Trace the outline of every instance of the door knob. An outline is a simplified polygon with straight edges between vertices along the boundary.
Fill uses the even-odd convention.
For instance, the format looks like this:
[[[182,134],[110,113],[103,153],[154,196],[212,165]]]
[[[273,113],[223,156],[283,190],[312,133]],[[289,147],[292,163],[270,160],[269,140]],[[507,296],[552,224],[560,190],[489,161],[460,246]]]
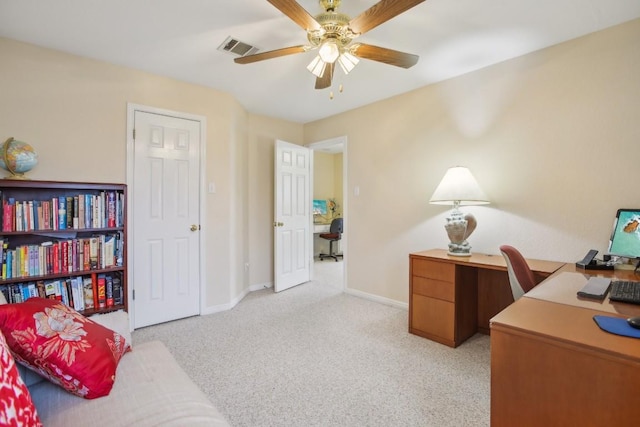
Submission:
[[[190,228],[191,229],[189,230],[193,232],[198,230],[199,229],[198,225],[194,224],[192,224]]]
[[[274,227],[280,227],[284,226],[284,223],[280,222],[274,222]]]

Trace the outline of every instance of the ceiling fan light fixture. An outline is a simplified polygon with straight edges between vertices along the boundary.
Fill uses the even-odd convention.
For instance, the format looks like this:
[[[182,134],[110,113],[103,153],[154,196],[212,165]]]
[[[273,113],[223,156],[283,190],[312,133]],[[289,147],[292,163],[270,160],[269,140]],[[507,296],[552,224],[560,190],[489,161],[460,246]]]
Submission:
[[[338,62],[346,75],[359,63],[359,59],[346,50],[338,58]]]
[[[319,55],[325,63],[334,63],[338,58],[340,54],[340,50],[337,43],[336,39],[326,39],[321,45],[319,49]]]
[[[317,77],[322,77],[323,74],[326,67],[326,62],[324,62],[320,56],[321,55],[317,55],[307,67],[308,70]]]

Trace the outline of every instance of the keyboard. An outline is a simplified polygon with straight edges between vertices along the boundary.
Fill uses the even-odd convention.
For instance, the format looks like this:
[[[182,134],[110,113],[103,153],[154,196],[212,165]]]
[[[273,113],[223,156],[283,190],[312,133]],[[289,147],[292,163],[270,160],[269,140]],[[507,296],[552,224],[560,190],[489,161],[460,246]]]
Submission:
[[[616,301],[636,304],[640,304],[640,281],[633,281],[613,280],[611,283],[610,293],[609,297],[611,301]]]

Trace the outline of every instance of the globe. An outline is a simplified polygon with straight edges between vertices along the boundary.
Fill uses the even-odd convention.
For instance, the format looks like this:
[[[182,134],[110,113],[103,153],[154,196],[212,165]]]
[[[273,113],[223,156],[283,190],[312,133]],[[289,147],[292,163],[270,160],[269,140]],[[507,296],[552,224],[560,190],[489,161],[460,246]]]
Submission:
[[[10,176],[7,178],[21,179],[25,179],[24,174],[32,169],[38,163],[38,155],[32,146],[24,142],[10,138],[5,141],[0,150],[0,167],[10,172]]]

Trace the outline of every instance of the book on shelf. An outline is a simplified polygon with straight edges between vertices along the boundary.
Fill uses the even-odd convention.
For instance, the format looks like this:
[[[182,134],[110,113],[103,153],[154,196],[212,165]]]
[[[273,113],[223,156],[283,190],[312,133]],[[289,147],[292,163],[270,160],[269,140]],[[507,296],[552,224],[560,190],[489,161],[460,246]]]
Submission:
[[[89,238],[89,261],[90,269],[97,269],[99,264],[98,265],[99,259],[99,241],[98,237],[92,236],[94,237]]]
[[[98,308],[103,309],[107,307],[106,296],[106,279],[105,274],[97,274],[98,304]]]
[[[16,203],[15,206],[15,224],[14,230],[17,231],[23,231],[23,205],[20,203]]]
[[[55,299],[56,299],[56,289],[54,281],[49,281],[45,283],[45,294],[46,298]]]
[[[98,282],[97,273],[92,273],[91,275],[91,279],[93,295],[93,308],[97,310],[98,308],[99,310],[99,301],[98,286]]]
[[[93,281],[91,276],[83,276],[83,289],[84,303],[85,309],[94,309],[95,307],[94,302],[94,298]]]
[[[104,267],[106,268],[113,267],[116,263],[116,236],[112,234],[104,236]]]
[[[6,232],[13,231],[15,227],[14,226],[14,213],[15,201],[12,197],[7,200],[3,200],[3,209],[2,226],[2,230]]]
[[[66,197],[62,196],[59,196],[57,200],[58,208],[57,215],[58,213],[58,227],[57,229],[61,230],[66,229],[67,214],[66,209]]]
[[[85,311],[85,305],[83,289],[83,279],[80,275],[72,280],[72,289],[74,297],[74,308],[78,311]]]
[[[79,194],[81,195],[78,195],[78,228],[82,229],[86,228],[85,215],[85,195],[83,194]]]
[[[120,276],[117,274],[112,277],[113,297],[114,305],[118,306],[124,304],[124,297],[125,299],[122,283]]]
[[[73,208],[74,204],[73,200],[73,196],[66,196],[66,225],[65,223],[66,229],[70,229],[73,228],[73,219],[74,213]]]
[[[1,267],[2,269],[0,273],[0,276],[3,280],[6,279],[6,252],[8,249],[8,243],[4,239],[0,239],[0,257]]]
[[[112,307],[126,305],[126,291],[123,283],[126,272],[124,256],[126,231],[123,227],[126,198],[126,186],[118,184],[107,184],[100,186],[90,183],[76,183],[41,182],[34,181],[32,185],[15,185],[9,182],[0,185],[0,225],[4,234],[0,236],[0,290],[10,302],[21,302],[34,296],[55,299],[79,311],[108,311]]]
[[[79,195],[78,197],[77,195],[72,197],[73,214],[72,219],[72,228],[77,229],[79,228]]]
[[[109,307],[113,307],[114,303],[113,292],[113,277],[110,275],[106,275],[106,305],[109,309]]]
[[[40,281],[37,281],[36,285],[38,293],[38,296],[42,298],[46,298],[46,291],[45,282],[42,280],[38,280]]]
[[[113,191],[109,191],[106,195],[106,211],[107,221],[106,226],[110,228],[116,227],[117,221],[116,193]]]

